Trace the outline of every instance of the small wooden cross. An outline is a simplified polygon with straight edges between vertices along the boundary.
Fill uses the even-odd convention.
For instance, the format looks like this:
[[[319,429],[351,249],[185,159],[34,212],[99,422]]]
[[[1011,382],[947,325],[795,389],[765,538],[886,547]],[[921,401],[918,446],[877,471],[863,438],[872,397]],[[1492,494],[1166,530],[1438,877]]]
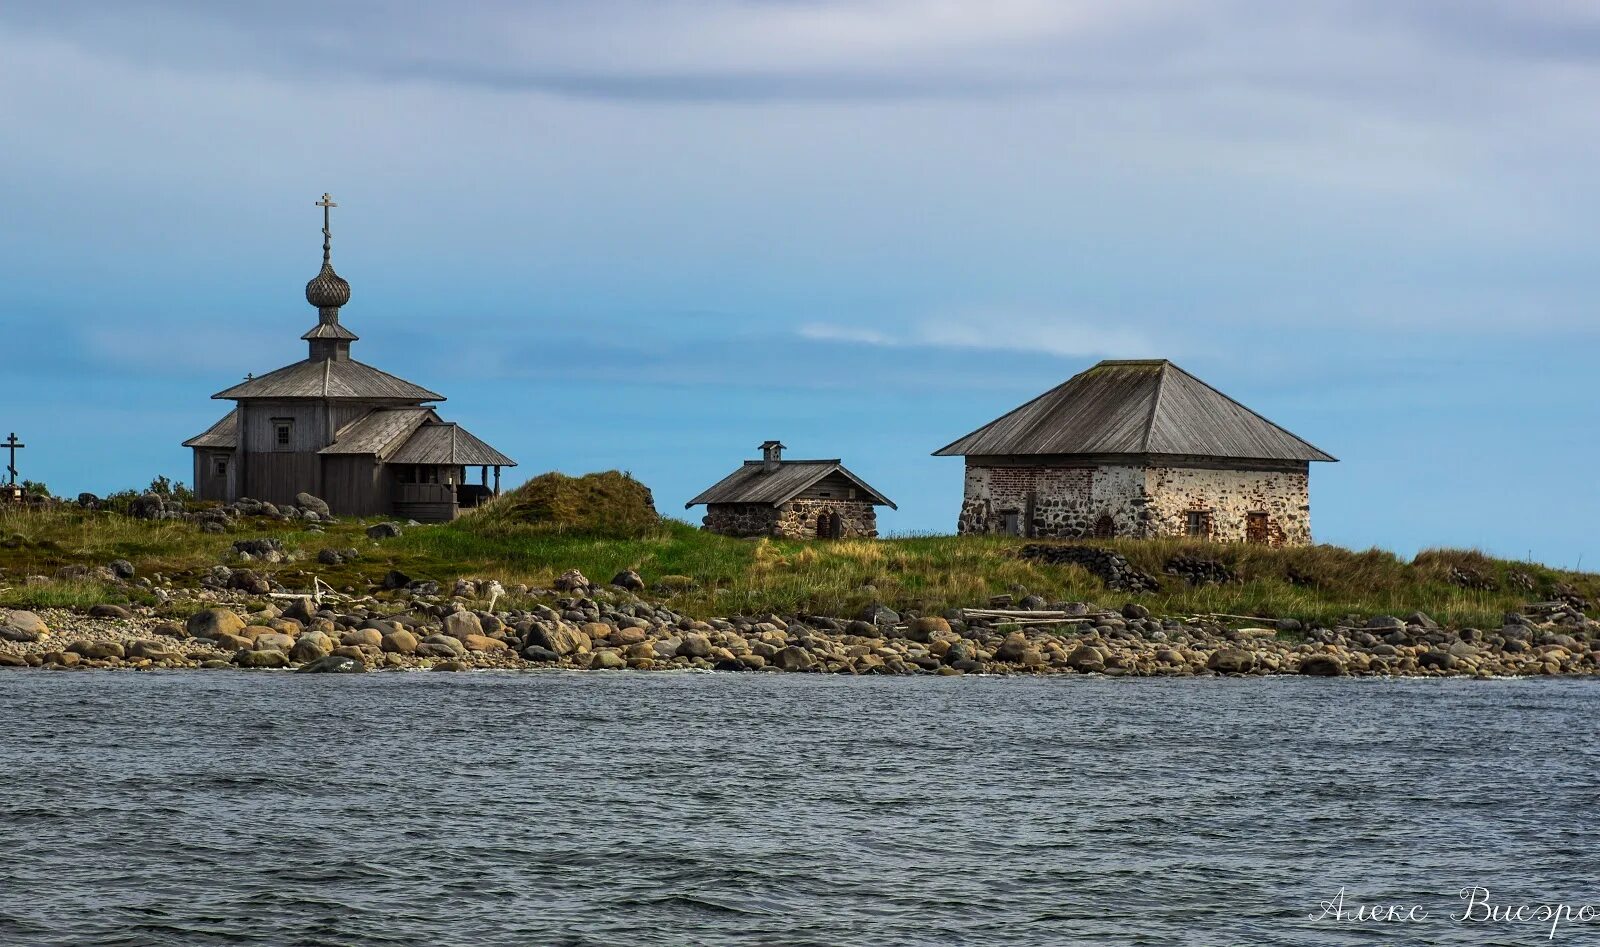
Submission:
[[[0,442],[0,446],[6,447],[9,452],[7,471],[10,485],[16,485],[18,472],[15,466],[15,455],[17,450],[25,448],[25,444],[19,442],[15,433],[13,431],[5,442]]]
[[[323,262],[327,265],[330,261],[331,243],[331,235],[329,214],[332,207],[338,206],[326,191],[316,205],[324,209],[324,226],[322,231],[324,235],[324,242],[323,246],[324,256]]]

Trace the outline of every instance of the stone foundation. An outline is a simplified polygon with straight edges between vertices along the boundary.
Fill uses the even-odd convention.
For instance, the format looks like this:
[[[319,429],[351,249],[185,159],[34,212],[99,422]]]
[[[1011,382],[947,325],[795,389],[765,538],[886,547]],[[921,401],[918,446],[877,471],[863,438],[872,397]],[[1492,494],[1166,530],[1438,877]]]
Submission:
[[[875,506],[863,501],[808,499],[792,501],[779,507],[761,504],[709,504],[703,522],[703,528],[710,532],[739,537],[766,537],[800,539],[816,539],[819,515],[825,512],[839,517],[839,538],[877,538]]]

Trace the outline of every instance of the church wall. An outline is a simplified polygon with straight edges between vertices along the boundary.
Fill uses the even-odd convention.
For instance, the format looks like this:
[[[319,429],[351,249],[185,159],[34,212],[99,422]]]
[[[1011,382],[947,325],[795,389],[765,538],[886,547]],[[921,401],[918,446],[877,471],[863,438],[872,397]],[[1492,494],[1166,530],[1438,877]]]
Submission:
[[[330,455],[322,458],[323,500],[328,503],[335,515],[350,516],[374,516],[387,515],[391,512],[392,498],[385,469],[371,455]]]
[[[245,416],[241,432],[241,442],[248,453],[316,452],[332,442],[327,426],[328,418],[321,402],[250,402],[243,404],[241,413]],[[291,441],[286,448],[276,444],[274,422],[277,418],[292,420]]]
[[[309,452],[272,452],[245,455],[242,461],[245,477],[244,496],[277,504],[292,504],[298,492],[306,492],[320,496],[321,490],[319,456]]]

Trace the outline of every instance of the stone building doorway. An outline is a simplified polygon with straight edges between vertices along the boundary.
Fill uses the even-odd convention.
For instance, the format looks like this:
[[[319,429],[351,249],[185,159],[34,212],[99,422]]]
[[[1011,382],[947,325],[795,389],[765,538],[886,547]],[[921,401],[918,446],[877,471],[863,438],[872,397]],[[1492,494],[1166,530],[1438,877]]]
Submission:
[[[1270,520],[1267,512],[1248,512],[1246,519],[1246,542],[1257,544],[1266,544],[1269,540],[1269,532]]]
[[[1115,522],[1109,514],[1101,514],[1095,522],[1092,531],[1095,538],[1102,539],[1114,538],[1116,534]]]
[[[838,513],[824,510],[818,514],[816,522],[816,539],[838,539],[843,537],[843,526],[842,519]]]

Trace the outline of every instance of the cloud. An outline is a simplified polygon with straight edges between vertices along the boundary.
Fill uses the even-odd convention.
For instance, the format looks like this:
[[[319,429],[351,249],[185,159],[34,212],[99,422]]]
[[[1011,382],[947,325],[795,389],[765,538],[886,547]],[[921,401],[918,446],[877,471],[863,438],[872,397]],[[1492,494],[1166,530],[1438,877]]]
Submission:
[[[272,4],[221,4],[204,0],[84,0],[71,4],[0,4],[0,23],[173,69],[254,72],[299,80],[336,76],[446,84],[636,101],[740,101],[939,98],[1077,92],[1135,95],[1224,88],[1393,102],[1406,96],[1493,92],[1499,84],[1473,68],[1487,57],[1512,57],[1532,63],[1590,63],[1600,58],[1600,19],[1585,5],[1555,0],[1511,4],[1476,0],[1331,0],[1290,4],[1269,0],[1077,0],[806,0],[593,0],[584,3],[483,0],[469,4],[280,1]],[[1451,63],[1452,80],[1395,84],[1394,79],[1425,80]]]
[[[1114,356],[1119,357],[1172,356],[1171,348],[1159,352],[1151,340],[1138,330],[1056,317],[1014,313],[974,312],[958,317],[938,317],[926,319],[899,333],[861,327],[843,326],[830,323],[806,323],[796,333],[806,340],[884,347],[999,351],[1070,357]]]

